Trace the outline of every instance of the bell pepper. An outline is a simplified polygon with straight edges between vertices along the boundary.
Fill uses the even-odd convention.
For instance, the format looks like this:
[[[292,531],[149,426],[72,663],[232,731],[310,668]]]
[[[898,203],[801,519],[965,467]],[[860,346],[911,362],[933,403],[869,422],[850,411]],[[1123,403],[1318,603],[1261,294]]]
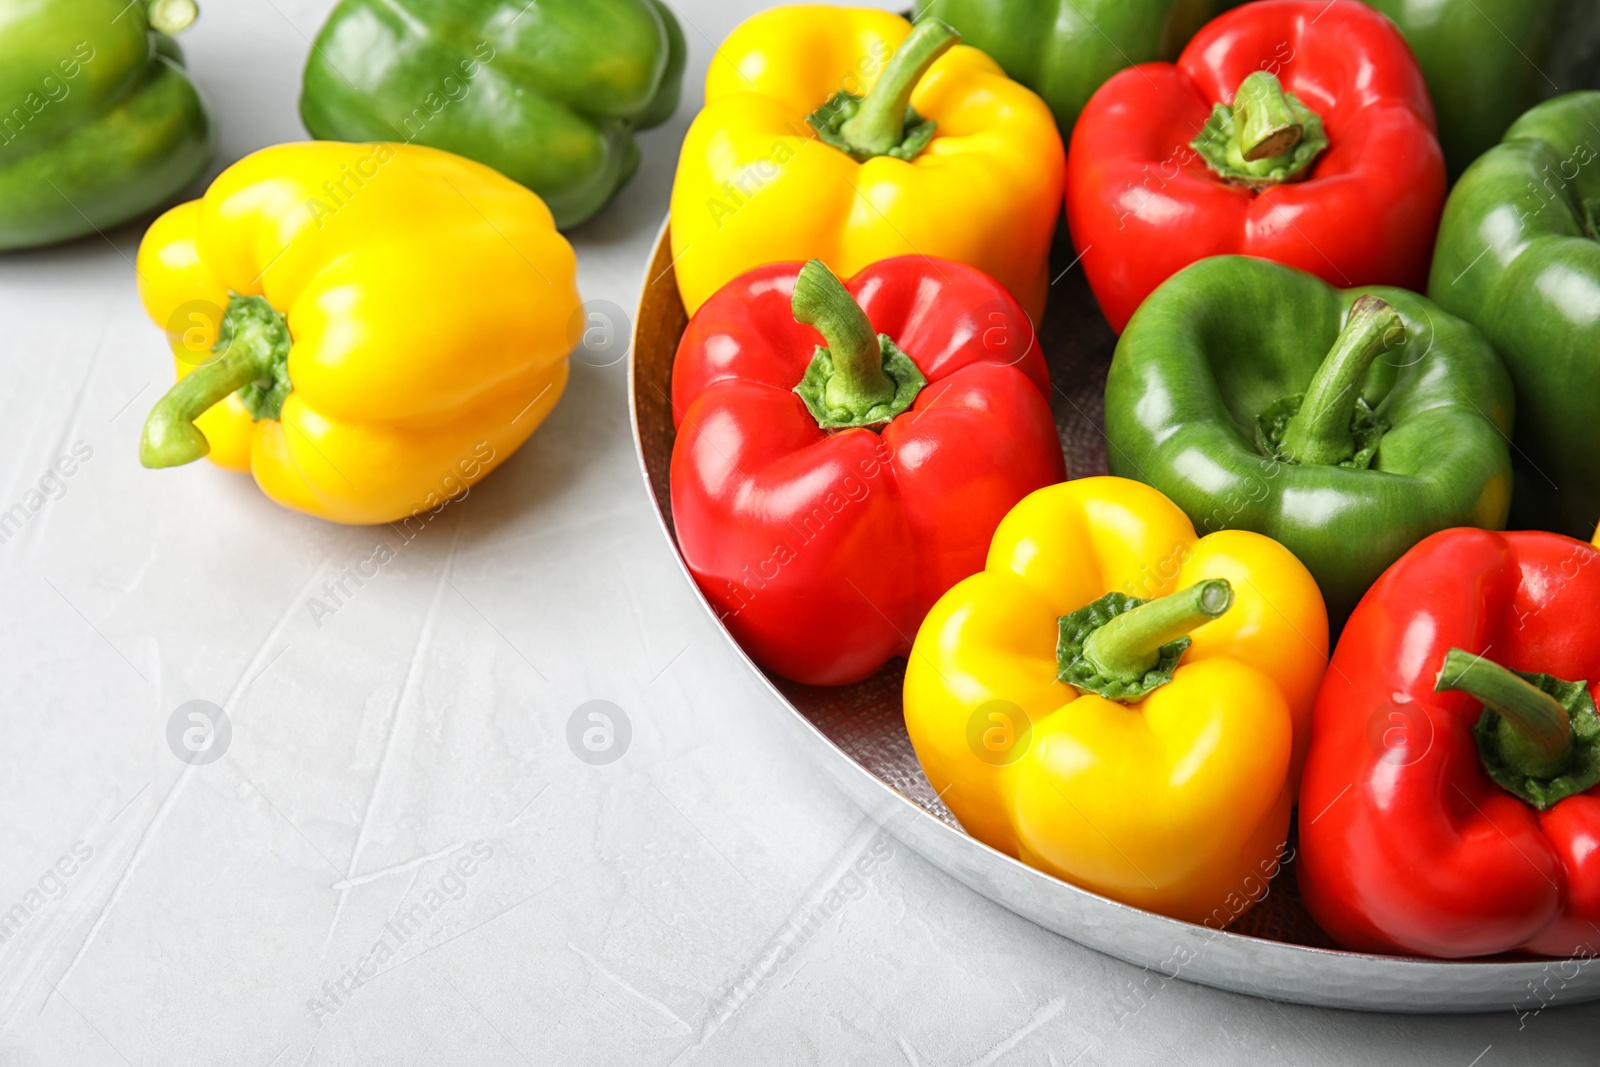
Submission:
[[[1069,137],[1078,115],[1093,92],[1113,74],[1136,63],[1158,60],[1171,62],[1196,31],[1224,5],[1214,0],[1029,0],[917,0],[918,17],[937,16],[961,33],[964,40],[994,58],[1008,75],[1040,94],[1050,107],[1064,137]]]
[[[1437,530],[1462,525],[1498,528],[1505,524],[1511,492],[1511,466],[1506,442],[1512,426],[1513,392],[1505,369],[1480,332],[1412,293],[1384,287],[1341,291],[1290,267],[1246,257],[1217,257],[1190,266],[1162,286],[1141,308],[1118,343],[1106,386],[1105,420],[1111,472],[1144,480],[1167,494],[1204,530],[1241,527],[1283,542],[1315,574],[1337,627],[1384,570],[1415,543]]]
[[[1424,73],[1437,113],[1440,139],[1452,178],[1497,142],[1521,113],[1547,97],[1579,89],[1600,87],[1600,5],[1573,0],[1365,0],[1397,22]]]
[[[284,506],[342,523],[376,524],[442,508],[508,457],[547,415],[566,385],[570,336],[579,308],[573,253],[536,195],[481,164],[422,146],[298,142],[260,150],[224,170],[201,199],[182,204],[159,218],[144,236],[137,261],[141,297],[149,317],[167,329],[179,380],[153,408],[144,426],[139,456],[146,467],[178,466],[208,455],[223,468],[250,471],[265,494]]]
[[[214,154],[215,138],[207,105],[185,72],[181,50],[169,35],[186,28],[197,13],[191,0],[0,0],[0,155],[0,251],[50,244],[111,228],[164,204],[200,175]]]
[[[963,261],[995,277],[1039,322],[1048,286],[1048,256],[1060,204],[1065,152],[1048,108],[1033,92],[1012,81],[981,51],[956,44],[956,35],[937,20],[923,20],[914,31],[906,20],[883,11],[804,5],[769,9],[740,24],[719,48],[708,69],[704,107],[684,140],[671,198],[671,241],[680,293],[690,314],[732,278],[767,262],[820,258],[841,275],[852,275],[882,258],[912,254]]]
[[[680,549],[701,590],[748,655],[770,671],[804,684],[831,685],[859,681],[908,648],[926,609],[951,585],[979,569],[991,534],[1007,510],[1030,491],[1065,477],[1064,459],[1050,409],[1048,373],[1027,315],[998,282],[963,264],[911,255],[880,261],[843,284],[821,263],[768,265],[742,275],[708,300],[690,322],[676,354],[671,395],[677,432],[671,464],[671,509]]]
[[[1593,702],[1600,679],[1600,551],[1581,541],[1546,532],[1493,533],[1466,529],[1437,533],[1408,553],[1374,586],[1345,629],[1315,705],[1310,752],[1300,800],[1299,875],[1303,899],[1315,920],[1342,946],[1361,951],[1460,958],[1512,952],[1552,956],[1593,955],[1600,905],[1600,725]]]
[[[1110,78],[1090,100],[1075,128],[1067,173],[1066,207],[1069,225],[1091,287],[1108,321],[1119,333],[1140,303],[1166,278],[1207,255],[1238,253],[1276,260],[1345,287],[1375,283],[1422,289],[1445,192],[1445,172],[1426,86],[1408,48],[1391,21],[1355,0],[1260,0],[1213,20],[1192,39],[1175,64],[1142,64]]]
[[[341,0],[315,39],[304,74],[300,110],[306,129],[316,138],[349,141],[404,141],[452,151],[487,164],[540,194],[563,230],[595,214],[635,173],[640,159],[633,132],[665,122],[677,105],[687,52],[681,29],[669,7],[657,0]]]
[[[1516,388],[1518,408],[1515,461],[1519,467],[1512,524],[1583,536],[1600,510],[1600,423],[1595,410],[1600,391],[1600,101],[1600,91],[1561,97],[1535,107],[1513,125],[1503,142],[1470,167],[1451,194],[1442,223],[1428,293],[1441,307],[1479,326],[1504,359]]]
[[[970,835],[1026,863],[1115,900],[1189,921],[1224,927],[1259,898],[1281,859],[1308,720],[1327,655],[1327,620],[1315,581],[1288,550],[1259,534],[1230,530],[1199,538],[1181,510],[1148,485],[1098,476],[1040,489],[1019,503],[998,526],[983,570],[953,587],[927,614],[908,659],[903,702],[907,730],[929,782]]]

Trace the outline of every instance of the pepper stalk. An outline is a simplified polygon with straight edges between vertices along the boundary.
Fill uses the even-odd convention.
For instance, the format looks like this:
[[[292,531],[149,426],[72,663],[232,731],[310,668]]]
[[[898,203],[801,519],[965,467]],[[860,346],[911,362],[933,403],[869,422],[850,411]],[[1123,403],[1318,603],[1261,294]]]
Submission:
[[[1565,798],[1600,784],[1600,718],[1585,681],[1567,681],[1543,674],[1517,672],[1460,648],[1451,648],[1446,655],[1434,687],[1439,692],[1462,692],[1481,702],[1485,709],[1474,730],[1481,762],[1487,775],[1503,788],[1543,811]]]
[[[1219,103],[1191,145],[1220,178],[1256,190],[1305,178],[1318,155],[1330,145],[1320,117],[1284,87],[1271,71],[1255,71],[1240,83],[1231,106]]]
[[[198,15],[198,7],[195,0],[146,0],[146,8],[147,20],[151,28],[160,33],[171,35],[181,32],[194,22]]]
[[[199,416],[237,391],[255,419],[276,419],[292,387],[286,366],[291,342],[286,317],[271,307],[263,297],[234,294],[222,317],[213,358],[179,379],[149,412],[140,440],[140,460],[148,469],[177,466],[196,461],[210,453],[210,443],[194,423]]]
[[[935,122],[923,118],[908,104],[914,89],[938,58],[960,41],[960,35],[950,26],[934,17],[921,19],[891,56],[874,87],[863,97],[841,90],[807,119],[821,140],[861,162],[883,155],[909,161],[915,158],[933,138]]]
[[[1192,643],[1189,633],[1227,612],[1235,600],[1231,584],[1225,579],[1207,579],[1170,595],[1148,600],[1112,592],[1058,620],[1058,678],[1077,689],[1122,702],[1137,702],[1171,680],[1180,658]]]
[[[790,302],[795,321],[816,327],[827,343],[817,348],[803,377],[794,389],[822,429],[844,429],[871,426],[887,422],[907,410],[927,381],[911,359],[886,335],[876,333],[862,308],[841,282],[821,260],[813,259],[801,267]]]
[[[1391,338],[1403,336],[1404,322],[1390,304],[1368,293],[1356,300],[1341,331],[1299,403],[1297,411],[1288,419],[1276,450],[1280,459],[1297,464],[1332,466],[1348,462],[1362,449],[1355,428],[1362,385],[1373,362],[1391,347]]]

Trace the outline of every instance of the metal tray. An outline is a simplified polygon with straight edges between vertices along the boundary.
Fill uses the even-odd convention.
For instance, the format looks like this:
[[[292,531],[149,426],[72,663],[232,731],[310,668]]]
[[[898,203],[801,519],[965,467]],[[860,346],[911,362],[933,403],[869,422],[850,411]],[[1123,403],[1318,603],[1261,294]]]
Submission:
[[[1193,982],[1277,1000],[1340,1008],[1397,1012],[1468,1012],[1532,1008],[1600,999],[1600,966],[1594,959],[1532,960],[1501,957],[1483,961],[1441,962],[1343,952],[1315,925],[1301,903],[1291,860],[1282,867],[1264,899],[1225,931],[1183,922],[1123,905],[1035,870],[969,837],[935,795],[916,759],[903,724],[900,695],[905,663],[897,659],[860,684],[835,688],[802,686],[763,672],[724,629],[730,644],[771,690],[794,739],[849,795],[906,845],[974,891],[1055,933],[1120,959]],[[1100,314],[1069,246],[1058,241],[1048,313],[1038,332],[1052,376],[1052,406],[1072,478],[1106,472],[1102,392],[1116,338]],[[669,499],[669,471],[674,432],[669,393],[674,354],[688,319],[678,296],[665,224],[646,273],[634,326],[629,368],[633,431],[643,472],[664,531],[677,552]],[[715,621],[678,554],[689,586]]]

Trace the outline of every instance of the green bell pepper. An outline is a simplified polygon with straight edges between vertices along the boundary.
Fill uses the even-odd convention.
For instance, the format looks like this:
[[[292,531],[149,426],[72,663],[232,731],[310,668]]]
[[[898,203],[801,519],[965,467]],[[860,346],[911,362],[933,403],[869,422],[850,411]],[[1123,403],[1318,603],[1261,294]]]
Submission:
[[[319,139],[417,143],[461,154],[489,165],[541,195],[563,229],[578,224],[597,212],[637,169],[639,158],[633,132],[665,121],[676,108],[687,54],[677,18],[657,0],[341,0],[319,33],[305,69],[300,109],[306,128]]]
[[[184,71],[181,52],[169,35],[186,27],[197,13],[190,0],[0,0],[0,250],[34,247],[81,236],[120,224],[164,204],[200,175],[210,161],[216,144],[206,104]]]
[[[1202,533],[1236,527],[1270,536],[1290,549],[1315,576],[1337,627],[1386,568],[1426,535],[1453,526],[1503,527],[1512,491],[1508,444],[1514,395],[1506,369],[1479,330],[1411,292],[1386,286],[1338,290],[1307,273],[1254,257],[1225,256],[1198,261],[1166,281],[1138,310],[1117,344],[1106,387],[1105,418],[1111,472],[1153,485],[1181,506]]]
[[[1589,0],[1365,0],[1397,23],[1419,61],[1437,111],[1440,139],[1452,179],[1495,143],[1522,112],[1541,100],[1570,90],[1600,87],[1600,4]]]
[[[1428,295],[1442,307],[1479,325],[1504,359],[1517,389],[1519,415],[1515,441],[1518,484],[1513,516],[1515,525],[1551,529],[1588,539],[1600,512],[1600,92],[1573,93],[1538,105],[1513,124],[1503,141],[1470,167],[1450,195],[1441,221]]]
[[[1009,76],[1037,92],[1051,108],[1064,139],[1069,139],[1076,117],[1099,86],[1123,68],[1145,61],[1175,59],[1189,39],[1227,4],[1216,0],[945,0],[917,0],[917,16],[932,15],[954,27],[965,42],[989,54]]]

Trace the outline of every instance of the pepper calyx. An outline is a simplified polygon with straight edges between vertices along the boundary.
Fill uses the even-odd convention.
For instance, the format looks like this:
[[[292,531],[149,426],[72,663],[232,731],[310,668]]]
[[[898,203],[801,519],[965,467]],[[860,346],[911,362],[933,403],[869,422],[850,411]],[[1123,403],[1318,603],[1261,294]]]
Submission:
[[[1171,681],[1182,657],[1193,642],[1188,632],[1224,614],[1234,602],[1232,587],[1225,579],[1209,579],[1165,597],[1145,599],[1114,591],[1058,619],[1057,679],[1076,689],[1122,703],[1135,703]]]
[[[1333,345],[1317,369],[1304,394],[1274,402],[1257,419],[1257,444],[1266,454],[1288,463],[1324,466],[1370,467],[1387,427],[1362,398],[1362,388],[1373,362],[1392,347],[1405,341],[1404,321],[1389,303],[1372,294],[1363,294],[1355,300]]]
[[[936,131],[936,123],[921,116],[914,108],[907,106],[903,118],[903,137],[898,143],[881,152],[872,151],[853,144],[841,134],[840,129],[846,121],[855,117],[859,112],[864,97],[841,90],[808,116],[807,121],[822,142],[849,155],[859,163],[880,155],[910,161],[923,151],[931,141]]]
[[[292,343],[286,316],[272,308],[264,297],[232,294],[221,320],[213,358],[178,380],[152,409],[141,435],[140,456],[143,466],[155,468],[183,465],[208,455],[211,445],[193,421],[231,393],[237,393],[255,420],[279,418],[283,404],[293,387],[286,364]]]
[[[1563,800],[1600,784],[1600,717],[1586,681],[1569,681],[1544,673],[1514,671],[1460,649],[1451,649],[1436,681],[1436,691],[1462,691],[1484,703],[1484,709],[1472,730],[1483,769],[1492,781],[1542,812]]]
[[[287,372],[287,360],[291,344],[286,316],[272,308],[264,297],[231,294],[229,305],[221,321],[218,340],[211,350],[227,358],[236,348],[263,369],[259,375],[237,391],[255,421],[279,418],[283,404],[293,387]]]
[[[1231,105],[1217,103],[1205,125],[1190,144],[1219,178],[1256,190],[1304,179],[1318,156],[1330,146],[1321,118],[1294,94],[1284,89],[1276,76],[1267,71],[1257,71],[1243,79]]]
[[[1355,445],[1355,453],[1335,465],[1357,470],[1369,470],[1384,436],[1392,427],[1390,423],[1377,414],[1363,398],[1357,398],[1349,429]],[[1283,438],[1289,424],[1303,406],[1305,394],[1301,393],[1279,399],[1267,407],[1256,419],[1255,440],[1258,451],[1264,456],[1284,462],[1295,462],[1282,452]]]
[[[920,20],[890,57],[877,82],[864,97],[844,90],[836,93],[807,119],[820,140],[862,162],[883,155],[909,162],[925,149],[935,135],[936,123],[919,115],[908,103],[915,87],[938,58],[960,41],[960,35],[947,24],[933,17]]]
[[[875,339],[880,349],[882,370],[893,385],[893,392],[887,399],[863,401],[847,396],[837,399],[830,395],[830,387],[842,379],[829,348],[819,345],[804,375],[794,388],[821,429],[832,430],[883,425],[908,410],[927,381],[915,364],[887,335],[878,334]]]
[[[799,383],[793,389],[823,430],[870,427],[886,423],[909,408],[927,382],[920,369],[887,335],[876,333],[866,314],[840,280],[820,259],[807,262],[798,273],[790,305],[796,322],[816,327],[827,343],[817,347]]]

